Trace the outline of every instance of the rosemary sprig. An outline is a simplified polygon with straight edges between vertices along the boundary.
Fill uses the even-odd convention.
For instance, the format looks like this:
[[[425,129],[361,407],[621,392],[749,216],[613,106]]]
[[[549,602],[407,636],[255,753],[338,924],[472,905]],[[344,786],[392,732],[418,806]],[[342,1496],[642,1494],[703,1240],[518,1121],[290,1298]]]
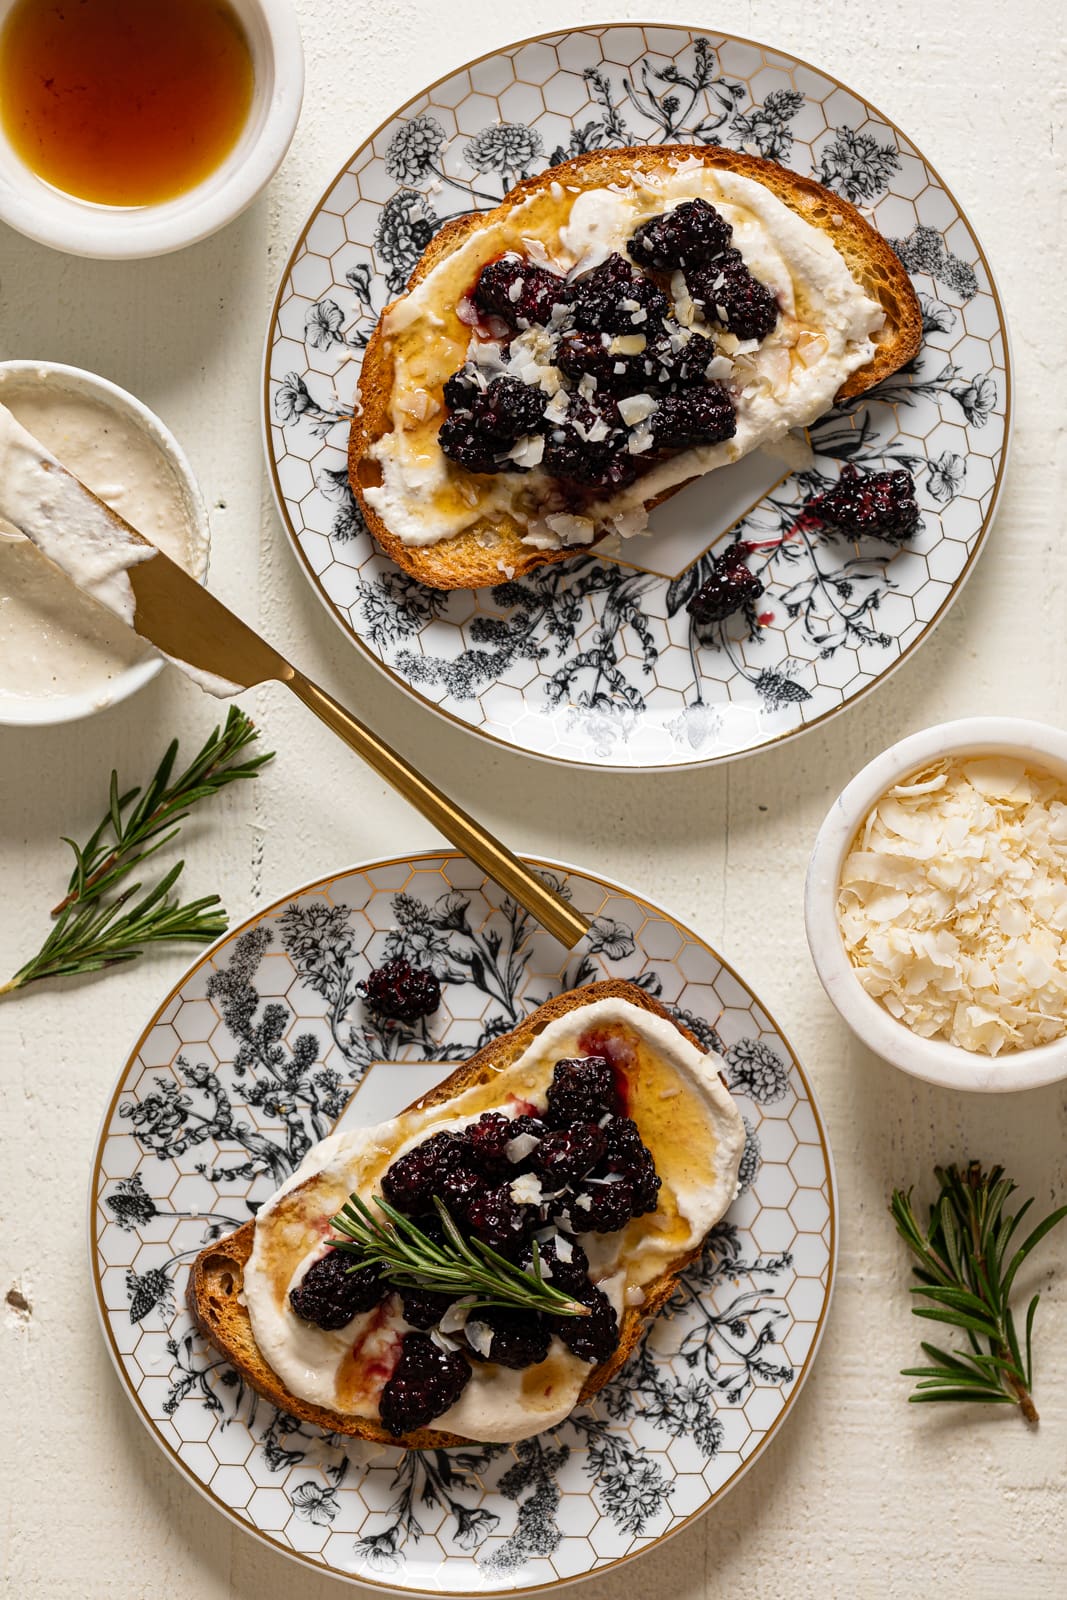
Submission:
[[[135,959],[147,944],[178,941],[210,941],[225,932],[228,918],[217,894],[183,904],[171,893],[185,866],[180,861],[141,897],[142,882],[125,883],[126,878],[174,838],[195,804],[214,795],[231,782],[252,777],[273,757],[271,751],[238,763],[237,756],[258,737],[258,729],[242,711],[231,706],[223,729],[216,728],[191,764],[173,779],[179,741],[172,741],[147,788],[120,793],[117,773],[112,772],[107,812],[84,847],[65,837],[76,859],[65,897],[53,910],[54,925],[38,952],[0,989],[3,996],[42,979],[90,972]]]
[[[352,1194],[340,1213],[332,1219],[332,1227],[346,1237],[334,1246],[354,1257],[352,1270],[374,1265],[383,1267],[390,1282],[401,1287],[415,1287],[460,1297],[473,1296],[472,1307],[504,1306],[563,1316],[588,1316],[589,1308],[554,1287],[543,1277],[536,1241],[533,1246],[533,1267],[526,1272],[478,1239],[465,1240],[440,1198],[434,1200],[446,1237],[442,1244],[430,1238],[413,1222],[378,1196],[373,1197],[385,1220],[378,1219],[358,1194]]]
[[[1016,1188],[999,1164],[987,1173],[973,1160],[962,1173],[956,1165],[934,1169],[941,1193],[930,1209],[929,1227],[924,1234],[911,1207],[911,1191],[894,1190],[890,1208],[899,1231],[919,1263],[913,1270],[920,1283],[910,1291],[932,1303],[912,1306],[914,1315],[955,1327],[966,1339],[967,1347],[947,1351],[924,1341],[921,1346],[931,1365],[903,1369],[903,1374],[920,1380],[909,1398],[911,1402],[956,1401],[1017,1404],[1026,1420],[1036,1423],[1039,1417],[1032,1399],[1032,1332],[1039,1294],[1030,1301],[1025,1318],[1025,1359],[1008,1301],[1017,1272],[1032,1250],[1050,1230],[1067,1217],[1067,1206],[1060,1207],[1035,1227],[1008,1257],[1009,1245],[1033,1201],[1028,1199],[1013,1216],[1003,1209]]]

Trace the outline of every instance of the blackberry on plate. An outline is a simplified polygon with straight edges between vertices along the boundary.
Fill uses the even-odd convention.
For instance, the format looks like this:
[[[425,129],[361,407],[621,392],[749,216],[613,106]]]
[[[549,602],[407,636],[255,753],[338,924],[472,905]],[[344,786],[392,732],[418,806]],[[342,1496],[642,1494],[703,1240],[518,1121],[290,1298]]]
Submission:
[[[475,1360],[486,1360],[511,1369],[520,1370],[544,1361],[548,1355],[551,1337],[551,1331],[541,1316],[522,1311],[492,1307],[471,1311],[470,1320],[486,1324],[493,1331],[488,1354],[483,1356],[472,1348],[471,1355]]]
[[[686,608],[698,624],[709,624],[721,621],[755,603],[764,591],[764,586],[759,578],[748,569],[745,559],[749,547],[740,540],[714,559],[711,574],[687,603]]]
[[[533,324],[548,325],[555,305],[569,305],[574,291],[565,279],[547,269],[534,265],[518,255],[509,253],[489,263],[483,268],[471,297],[476,308],[484,313],[497,316],[514,329]]]
[[[313,1262],[298,1285],[290,1292],[290,1303],[296,1315],[329,1331],[345,1327],[355,1316],[375,1308],[389,1291],[376,1265],[350,1272],[351,1257],[344,1251],[331,1248],[327,1254]]]
[[[651,419],[653,437],[656,448],[678,450],[722,442],[734,436],[736,429],[736,415],[729,393],[723,384],[716,382],[703,387],[693,387],[663,397]]]
[[[404,1319],[415,1328],[422,1330],[428,1330],[438,1324],[453,1301],[449,1295],[419,1288],[410,1287],[397,1290],[401,1295]]]
[[[615,1115],[620,1107],[613,1069],[607,1060],[598,1056],[562,1059],[555,1064],[552,1081],[547,1093],[546,1121],[551,1128],[566,1129],[577,1123],[598,1122],[606,1114]]]
[[[504,1184],[475,1198],[469,1208],[467,1218],[475,1235],[488,1245],[506,1255],[513,1254],[522,1247],[540,1219],[537,1210],[529,1206],[517,1204],[511,1197],[508,1185]]]
[[[739,251],[731,249],[710,264],[685,272],[686,283],[694,300],[703,304],[706,320],[720,323],[741,340],[765,338],[775,327],[779,316],[778,301],[771,289],[752,276]]]
[[[461,1139],[451,1132],[439,1132],[397,1158],[383,1175],[381,1185],[383,1197],[396,1209],[413,1217],[432,1210],[433,1196],[439,1192],[445,1176],[465,1165],[466,1149]]]
[[[616,1182],[589,1182],[576,1196],[570,1207],[570,1215],[577,1233],[595,1232],[600,1233],[615,1232],[626,1226],[636,1213],[634,1191],[630,1183],[623,1179]]]
[[[499,1178],[514,1170],[507,1156],[507,1145],[515,1135],[511,1119],[498,1112],[487,1112],[464,1131],[463,1138],[468,1147],[469,1157],[478,1170],[488,1176]]]
[[[582,1179],[603,1156],[607,1147],[606,1134],[594,1123],[585,1123],[547,1133],[531,1158],[532,1169],[544,1180],[546,1188],[557,1189]]]
[[[615,1309],[601,1290],[588,1282],[585,1287],[572,1291],[575,1299],[590,1307],[591,1314],[587,1317],[561,1317],[553,1319],[554,1331],[569,1350],[582,1360],[598,1364],[607,1359],[618,1348],[619,1338],[618,1319]]]
[[[415,967],[403,957],[394,957],[370,973],[368,977],[357,984],[357,991],[371,1011],[382,1017],[410,1024],[436,1011],[441,1002],[441,986],[437,977],[430,971]]]
[[[620,254],[613,254],[577,283],[572,312],[576,326],[587,331],[619,334],[654,333],[670,308],[666,297],[652,281],[637,271]]]
[[[631,1118],[616,1118],[606,1129],[607,1156],[606,1163],[609,1171],[621,1175],[632,1188],[635,1215],[647,1214],[656,1210],[661,1181],[656,1171],[653,1157],[641,1138],[637,1125]]]
[[[471,1376],[470,1364],[463,1352],[443,1350],[424,1332],[413,1332],[405,1336],[396,1368],[381,1392],[379,1410],[381,1422],[394,1437],[420,1429],[439,1417],[458,1401]]]
[[[826,525],[846,534],[875,536],[891,543],[902,543],[912,537],[919,521],[914,482],[910,474],[902,469],[878,473],[861,474],[855,466],[848,464],[843,468],[836,485],[809,505],[808,510]]]
[[[638,228],[628,242],[627,249],[633,260],[646,269],[669,271],[697,266],[719,255],[729,247],[733,229],[712,205],[698,197],[653,218]]]

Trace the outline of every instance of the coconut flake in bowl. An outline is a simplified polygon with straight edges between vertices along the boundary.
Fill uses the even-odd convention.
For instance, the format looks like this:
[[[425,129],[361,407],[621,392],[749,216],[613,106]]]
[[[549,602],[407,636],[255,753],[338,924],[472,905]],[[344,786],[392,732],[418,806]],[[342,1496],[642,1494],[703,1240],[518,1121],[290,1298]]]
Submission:
[[[937,1084],[982,1091],[1027,1089],[1067,1078],[1067,732],[1011,718],[975,718],[922,730],[877,757],[846,786],[821,826],[810,861],[805,894],[805,929],[818,976],[842,1018],[873,1051],[909,1073]]]

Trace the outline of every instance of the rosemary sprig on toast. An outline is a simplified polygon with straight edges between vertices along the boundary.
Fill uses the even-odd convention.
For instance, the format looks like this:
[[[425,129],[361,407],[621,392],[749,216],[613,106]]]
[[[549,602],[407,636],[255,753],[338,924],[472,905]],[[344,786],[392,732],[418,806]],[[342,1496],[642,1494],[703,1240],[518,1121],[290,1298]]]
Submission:
[[[444,1233],[443,1242],[431,1238],[415,1223],[377,1195],[372,1198],[383,1215],[379,1219],[359,1196],[354,1193],[330,1225],[345,1236],[334,1247],[353,1256],[352,1270],[378,1265],[392,1284],[445,1293],[457,1298],[472,1296],[471,1307],[503,1306],[560,1316],[588,1316],[589,1308],[554,1287],[544,1278],[536,1242],[532,1245],[533,1265],[527,1272],[478,1239],[465,1240],[440,1198],[434,1201]]]
[[[1060,1207],[1035,1227],[1009,1256],[1009,1246],[1033,1201],[1028,1199],[1013,1216],[1004,1209],[1016,1186],[998,1164],[987,1173],[974,1160],[962,1171],[955,1165],[934,1168],[940,1189],[924,1233],[911,1206],[911,1191],[894,1190],[890,1207],[899,1232],[918,1261],[913,1271],[920,1282],[910,1291],[932,1303],[912,1306],[915,1315],[957,1329],[962,1347],[948,1351],[922,1341],[929,1365],[904,1369],[902,1374],[919,1380],[910,1402],[966,1401],[1017,1404],[1026,1420],[1036,1423],[1039,1417],[1032,1399],[1032,1329],[1040,1295],[1034,1294],[1027,1309],[1024,1333],[1025,1355],[1008,1301],[1018,1270],[1039,1241],[1067,1216],[1067,1206]]]
[[[173,778],[179,746],[173,739],[148,786],[120,792],[117,772],[112,772],[106,813],[84,846],[64,837],[76,857],[65,897],[52,909],[53,927],[38,951],[0,990],[2,996],[41,979],[91,972],[135,959],[148,944],[179,941],[208,942],[225,932],[229,921],[217,894],[183,904],[172,891],[185,866],[178,861],[157,884],[142,893],[143,882],[125,883],[129,876],[175,838],[193,807],[233,782],[253,777],[273,755],[270,751],[241,761],[236,758],[258,738],[258,730],[242,710],[231,706],[223,728],[216,728],[189,766]]]

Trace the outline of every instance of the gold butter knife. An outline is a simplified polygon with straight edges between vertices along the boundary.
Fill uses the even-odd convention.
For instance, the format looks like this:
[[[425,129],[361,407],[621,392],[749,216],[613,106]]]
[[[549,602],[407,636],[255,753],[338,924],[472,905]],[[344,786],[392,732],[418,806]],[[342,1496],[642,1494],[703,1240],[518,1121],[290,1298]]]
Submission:
[[[80,587],[108,607],[209,691],[226,695],[271,680],[286,686],[379,774],[569,950],[588,932],[589,921],[547,886],[534,871],[331,696],[290,663],[264,639],[88,489],[0,405],[0,513],[31,540]]]

